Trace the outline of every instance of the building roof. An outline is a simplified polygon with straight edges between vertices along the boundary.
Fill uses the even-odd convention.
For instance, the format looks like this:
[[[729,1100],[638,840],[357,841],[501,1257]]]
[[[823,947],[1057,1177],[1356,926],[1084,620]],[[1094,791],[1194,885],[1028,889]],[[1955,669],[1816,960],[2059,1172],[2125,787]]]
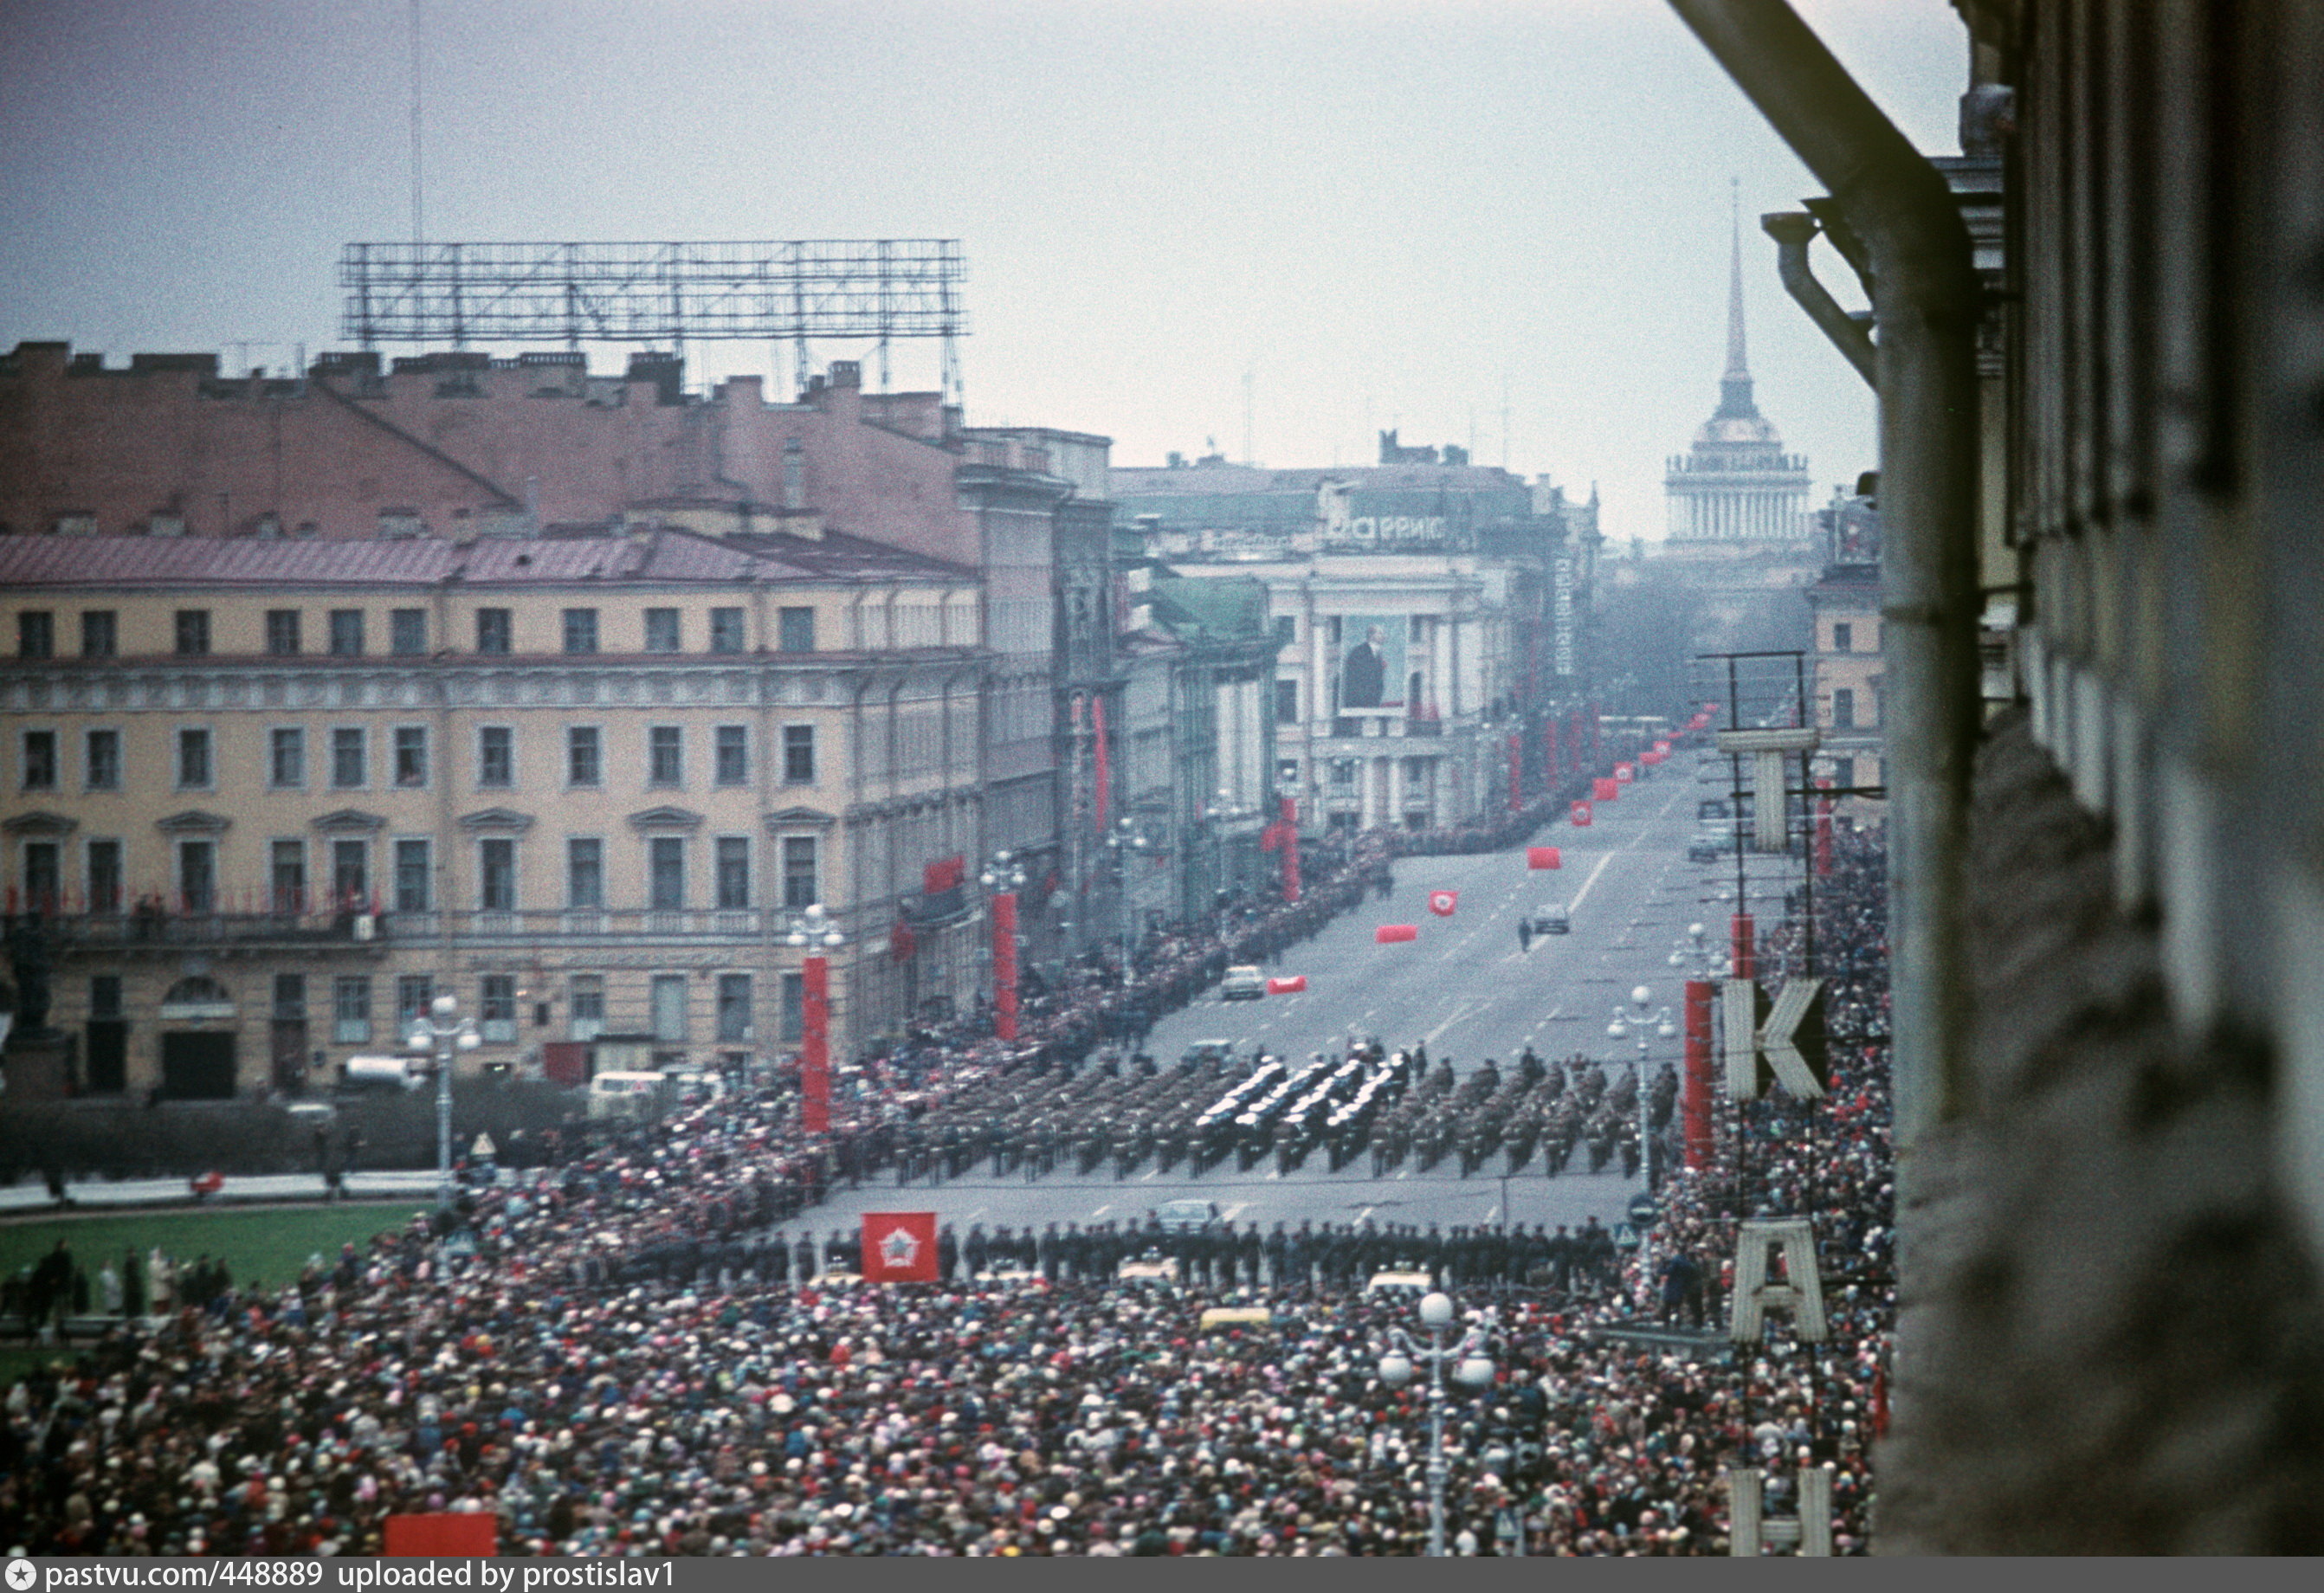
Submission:
[[[1176,467],[1113,467],[1110,472],[1111,492],[1117,500],[1148,494],[1197,495],[1299,492],[1313,493],[1328,482],[1370,491],[1426,490],[1531,492],[1523,478],[1495,466],[1418,464],[1289,469],[1279,470],[1228,464],[1200,464]]]
[[[782,536],[714,539],[667,527],[631,533],[480,539],[461,542],[429,538],[287,540],[268,539],[18,537],[0,539],[0,588],[34,586],[170,587],[174,586],[412,586],[446,583],[495,586],[618,582],[727,585],[752,582],[822,583],[854,580],[963,580],[973,577],[956,566],[852,537],[831,535],[815,540]]]

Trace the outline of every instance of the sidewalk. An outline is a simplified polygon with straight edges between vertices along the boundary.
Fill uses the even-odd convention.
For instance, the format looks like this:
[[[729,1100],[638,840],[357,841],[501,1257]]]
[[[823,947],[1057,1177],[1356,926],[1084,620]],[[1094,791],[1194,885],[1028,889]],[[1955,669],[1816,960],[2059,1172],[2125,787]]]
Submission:
[[[219,1191],[197,1202],[186,1177],[111,1181],[89,1179],[67,1182],[67,1191],[80,1212],[156,1206],[215,1207],[294,1202],[318,1202],[327,1200],[327,1189],[319,1173],[226,1177]],[[437,1188],[437,1173],[429,1169],[358,1172],[343,1179],[343,1200],[431,1199]],[[62,1213],[39,1179],[27,1179],[0,1190],[0,1217]]]

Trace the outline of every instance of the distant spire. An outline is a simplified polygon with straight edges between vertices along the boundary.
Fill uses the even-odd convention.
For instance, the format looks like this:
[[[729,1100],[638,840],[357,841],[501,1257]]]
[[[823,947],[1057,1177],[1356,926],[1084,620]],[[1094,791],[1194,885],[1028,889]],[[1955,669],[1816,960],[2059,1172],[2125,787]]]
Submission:
[[[1746,354],[1742,269],[1740,256],[1739,179],[1730,179],[1733,187],[1730,257],[1730,287],[1727,363],[1721,381],[1721,397],[1716,419],[1758,419]]]

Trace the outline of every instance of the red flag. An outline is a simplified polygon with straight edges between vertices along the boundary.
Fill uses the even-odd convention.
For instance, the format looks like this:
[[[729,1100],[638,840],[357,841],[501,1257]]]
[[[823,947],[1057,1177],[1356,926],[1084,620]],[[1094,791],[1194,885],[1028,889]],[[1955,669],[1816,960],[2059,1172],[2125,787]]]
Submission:
[[[1428,898],[1428,906],[1431,912],[1441,916],[1453,916],[1457,907],[1459,891],[1440,889],[1430,892]]]
[[[1416,941],[1417,935],[1416,926],[1409,925],[1387,925],[1377,927],[1375,936],[1376,944],[1386,944]]]
[[[964,879],[965,868],[964,855],[957,855],[927,864],[924,868],[924,894],[934,895],[962,884]]]
[[[1594,802],[1610,802],[1618,799],[1619,785],[1616,779],[1609,778],[1594,778],[1592,796]]]
[[[1636,771],[1632,763],[1625,761],[1616,764],[1614,770],[1614,778],[1617,782],[1622,784],[1629,783],[1634,779]]]
[[[861,1273],[866,1282],[936,1282],[938,1276],[937,1219],[935,1212],[865,1212],[862,1218]]]
[[[1095,831],[1102,835],[1105,833],[1110,820],[1110,797],[1111,772],[1105,704],[1103,695],[1093,695],[1091,699],[1091,715],[1093,733],[1094,795],[1093,811]]]
[[[1271,995],[1304,992],[1307,988],[1307,980],[1303,974],[1285,977],[1269,977],[1267,981],[1267,992]]]
[[[897,962],[908,962],[915,955],[917,949],[917,936],[908,923],[899,919],[891,931],[890,944],[890,958]]]
[[[1592,822],[1592,804],[1587,801],[1576,801],[1571,804],[1570,821],[1574,827],[1589,827]]]
[[[1527,862],[1529,870],[1555,870],[1562,868],[1562,854],[1559,848],[1553,846],[1528,847]],[[1580,823],[1587,821],[1578,816],[1575,822]],[[1584,805],[1575,804],[1576,810],[1582,808]]]

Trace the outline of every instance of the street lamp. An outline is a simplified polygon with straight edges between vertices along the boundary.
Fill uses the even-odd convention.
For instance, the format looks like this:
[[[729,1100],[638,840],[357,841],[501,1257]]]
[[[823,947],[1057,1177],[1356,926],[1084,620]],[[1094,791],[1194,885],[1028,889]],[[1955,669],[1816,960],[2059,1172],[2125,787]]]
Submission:
[[[1633,1062],[1637,1116],[1637,1131],[1642,1176],[1650,1192],[1655,1182],[1648,1111],[1646,1063],[1654,1036],[1668,1041],[1678,1034],[1667,1006],[1650,1015],[1651,989],[1641,983],[1630,992],[1630,1003],[1635,1011],[1635,1020],[1617,1006],[1606,1031],[1609,1038],[1618,1041],[1628,1037],[1635,1026],[1637,1054]]]
[[[1452,1361],[1453,1380],[1471,1391],[1480,1390],[1492,1383],[1497,1368],[1486,1352],[1486,1337],[1480,1330],[1469,1330],[1456,1344],[1448,1344],[1445,1338],[1455,1319],[1454,1303],[1443,1292],[1431,1291],[1419,1302],[1419,1319],[1430,1336],[1427,1347],[1419,1347],[1399,1326],[1388,1329],[1388,1345],[1377,1367],[1381,1382],[1390,1388],[1402,1388],[1413,1380],[1416,1359],[1431,1364],[1431,1445],[1426,1474],[1431,1494],[1430,1557],[1445,1557],[1444,1496],[1448,1469],[1443,1451],[1444,1381],[1446,1364]]]
[[[1250,816],[1255,810],[1235,803],[1230,790],[1221,787],[1204,809],[1204,815],[1210,826],[1214,847],[1214,904],[1222,906],[1227,891],[1227,827],[1230,824]]]
[[[415,1015],[406,1036],[407,1049],[418,1057],[434,1054],[437,1088],[438,1208],[449,1209],[453,1202],[452,1160],[452,1076],[455,1051],[475,1051],[482,1044],[474,1018],[457,1017],[458,1002],[455,995],[447,993],[434,997],[428,1013]]]
[[[1132,899],[1132,858],[1146,855],[1154,844],[1133,820],[1126,816],[1118,820],[1105,842],[1114,859],[1119,901],[1123,978],[1127,986],[1134,973],[1134,907]]]
[[[1018,950],[1017,940],[1018,895],[1027,881],[1026,870],[1008,849],[998,850],[980,876],[981,884],[991,894],[994,1034],[1001,1040],[1013,1042],[1018,1036]]]
[[[824,907],[817,902],[790,915],[785,939],[788,945],[808,952],[802,961],[801,1065],[802,1128],[810,1133],[828,1132],[830,1091],[828,952],[844,944],[845,937],[830,920]]]

